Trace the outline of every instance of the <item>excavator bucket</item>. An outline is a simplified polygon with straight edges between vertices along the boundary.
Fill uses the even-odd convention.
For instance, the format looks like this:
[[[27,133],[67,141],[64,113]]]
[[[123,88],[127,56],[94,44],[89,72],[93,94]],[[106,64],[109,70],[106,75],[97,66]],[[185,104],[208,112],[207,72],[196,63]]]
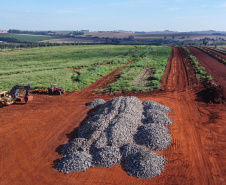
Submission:
[[[24,97],[24,99],[26,103],[32,100],[33,100],[33,96],[29,95],[29,96]]]

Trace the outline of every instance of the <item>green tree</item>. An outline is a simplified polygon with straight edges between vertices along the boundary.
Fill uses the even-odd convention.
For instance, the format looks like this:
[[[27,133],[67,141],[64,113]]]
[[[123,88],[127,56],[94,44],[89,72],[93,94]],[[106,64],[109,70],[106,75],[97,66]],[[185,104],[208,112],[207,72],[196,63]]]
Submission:
[[[204,40],[203,43],[205,45],[209,44],[208,43],[208,41]]]

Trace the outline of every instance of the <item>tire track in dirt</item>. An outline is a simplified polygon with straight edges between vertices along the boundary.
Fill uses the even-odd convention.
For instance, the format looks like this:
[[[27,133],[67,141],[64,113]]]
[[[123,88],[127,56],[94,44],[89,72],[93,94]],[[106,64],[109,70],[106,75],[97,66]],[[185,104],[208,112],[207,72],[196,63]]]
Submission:
[[[172,47],[173,53],[172,61],[170,63],[169,71],[167,75],[167,78],[165,88],[166,91],[184,91],[189,85],[189,81],[187,72],[185,66],[184,61],[185,59],[183,55],[182,56],[183,50],[184,49],[180,48]]]

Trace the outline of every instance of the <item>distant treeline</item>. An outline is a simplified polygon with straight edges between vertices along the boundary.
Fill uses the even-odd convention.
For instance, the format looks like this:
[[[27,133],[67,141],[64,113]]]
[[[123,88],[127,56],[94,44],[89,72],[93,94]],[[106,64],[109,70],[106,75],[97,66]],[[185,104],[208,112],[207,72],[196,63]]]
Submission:
[[[39,43],[23,44],[25,43],[18,44],[14,44],[0,43],[0,49],[10,49],[27,48],[31,48],[44,47],[61,46],[65,46],[82,45],[161,45],[158,43],[143,44],[141,43],[132,44],[130,43],[122,44],[106,43],[47,43],[41,42],[43,43]]]
[[[9,48],[7,49],[22,48],[29,48],[44,47],[59,46],[74,45],[80,45],[82,44],[66,43],[47,43],[41,42],[39,43],[31,43],[27,44],[29,43],[24,44],[24,43],[19,44],[15,44],[11,43],[13,44],[4,43],[0,43],[0,49],[5,49]],[[88,45],[87,43],[86,45]]]
[[[42,35],[48,35],[53,34],[54,36],[55,32],[49,31],[28,31],[24,30],[26,31],[14,29],[10,29],[9,28],[8,33],[17,34],[27,34]]]
[[[84,32],[80,31],[75,31],[65,34],[60,34],[56,32],[50,31],[34,31],[20,30],[14,29],[10,29],[9,28],[8,33],[15,34],[25,34],[40,35],[45,35],[60,36],[71,37],[79,35],[84,35]]]

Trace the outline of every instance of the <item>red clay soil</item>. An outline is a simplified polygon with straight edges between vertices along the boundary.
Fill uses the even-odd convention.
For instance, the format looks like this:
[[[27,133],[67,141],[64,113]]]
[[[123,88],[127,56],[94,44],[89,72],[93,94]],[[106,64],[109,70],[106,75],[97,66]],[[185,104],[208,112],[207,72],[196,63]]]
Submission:
[[[26,104],[19,104],[6,107],[0,109],[1,118],[0,123],[0,185],[17,184],[46,184],[55,184],[59,185],[70,184],[137,184],[195,184],[199,185],[204,184],[225,184],[225,152],[225,122],[226,118],[225,111],[225,105],[208,105],[204,103],[196,101],[195,93],[192,89],[194,85],[186,66],[186,60],[183,60],[184,54],[180,48],[173,48],[174,54],[170,63],[170,71],[167,75],[166,86],[167,91],[163,91],[157,94],[134,94],[141,100],[153,100],[172,108],[172,112],[169,117],[174,120],[174,124],[170,126],[170,132],[173,136],[172,143],[168,149],[158,153],[162,154],[168,159],[168,163],[165,167],[165,171],[160,175],[154,178],[148,179],[140,179],[130,176],[122,169],[120,165],[116,165],[110,168],[91,168],[84,172],[77,172],[66,174],[58,172],[53,166],[55,161],[61,157],[56,150],[61,145],[68,142],[68,140],[72,135],[73,129],[78,126],[81,121],[85,119],[88,113],[91,109],[84,104],[91,101],[95,98],[102,98],[106,100],[113,98],[113,96],[96,94],[92,90],[97,88],[105,78],[103,78],[81,91],[69,93],[63,96],[34,95],[34,100]]]
[[[191,54],[195,56],[198,60],[201,65],[205,67],[207,72],[210,73],[213,78],[218,81],[219,84],[225,89],[226,89],[226,65],[220,62],[202,51],[196,48],[192,47],[188,47],[189,51],[190,49]]]

